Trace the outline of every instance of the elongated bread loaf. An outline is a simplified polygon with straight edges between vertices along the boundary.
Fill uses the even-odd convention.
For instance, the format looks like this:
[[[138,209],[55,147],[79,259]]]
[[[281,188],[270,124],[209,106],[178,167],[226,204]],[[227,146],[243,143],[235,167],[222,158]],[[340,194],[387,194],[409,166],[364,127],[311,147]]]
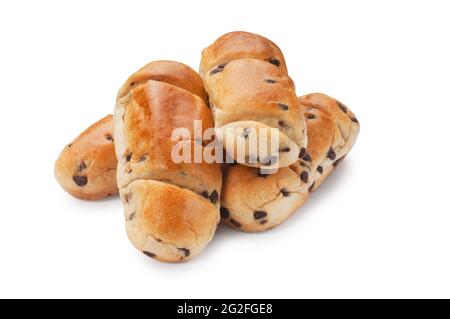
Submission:
[[[171,155],[172,150],[179,141],[170,139],[175,128],[186,128],[192,137],[183,139],[181,143],[192,150],[198,146],[203,152],[206,147],[194,140],[194,121],[199,120],[202,124],[202,132],[213,126],[211,112],[204,100],[202,81],[195,71],[180,63],[167,61],[158,61],[142,69],[130,77],[120,90],[114,114],[114,127],[115,149],[118,161],[117,178],[121,198],[124,203],[127,233],[130,240],[136,248],[145,254],[161,261],[174,262],[191,258],[200,253],[212,238],[220,219],[219,214],[221,183],[221,172],[218,164],[196,163],[175,163]],[[154,78],[149,71],[141,77],[142,70],[161,69],[165,75]]]
[[[108,115],[90,126],[75,139],[63,149],[55,163],[54,168],[55,177],[63,189],[75,197],[82,199],[95,200],[117,193],[116,172],[117,161],[114,152],[113,127],[113,119],[112,115]]]
[[[227,152],[235,161],[248,166],[259,167],[270,167],[274,164],[278,167],[285,167],[297,161],[299,155],[307,144],[307,138],[305,130],[305,122],[296,96],[294,83],[288,75],[283,55],[278,47],[271,41],[261,36],[246,32],[232,32],[219,37],[212,45],[203,50],[200,68],[200,73],[203,78],[206,90],[209,95],[209,103],[212,108],[217,136],[222,141]],[[274,136],[277,145],[263,139],[266,135]],[[257,142],[257,149],[251,148],[253,137]],[[240,147],[244,152],[243,156],[239,157],[237,151]]]
[[[312,191],[316,190],[319,186],[351,149],[355,142],[359,131],[359,124],[354,114],[346,106],[335,99],[323,94],[317,93],[303,96],[298,99],[306,119],[308,136],[308,146],[301,156],[302,158],[292,165],[282,168],[275,174],[261,174],[261,170],[241,165],[228,165],[224,171],[221,208],[222,219],[229,225],[242,231],[255,232],[267,230],[283,222],[306,201]]]
[[[114,148],[113,130],[114,124],[112,115],[109,115],[93,124],[62,150],[55,164],[55,175],[62,188],[72,195],[80,199],[94,200],[103,198],[117,193],[116,171],[117,163]],[[146,65],[129,77],[118,93],[118,98],[125,96],[133,88],[149,80],[165,82],[177,86],[195,94],[204,100],[206,99],[206,93],[198,76],[192,69],[183,64],[169,61],[155,61]]]

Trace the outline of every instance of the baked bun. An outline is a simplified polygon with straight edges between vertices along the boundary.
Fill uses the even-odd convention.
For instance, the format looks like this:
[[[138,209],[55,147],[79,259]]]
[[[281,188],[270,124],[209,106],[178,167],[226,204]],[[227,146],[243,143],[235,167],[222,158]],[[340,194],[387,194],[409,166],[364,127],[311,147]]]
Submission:
[[[181,145],[192,151],[197,147],[203,152],[207,146],[200,144],[192,138],[172,141],[172,131],[177,128],[185,128],[194,137],[194,121],[199,120],[202,124],[202,132],[214,126],[210,110],[200,95],[201,79],[195,72],[186,66],[173,62],[161,61],[157,64],[168,63],[175,67],[161,66],[168,74],[155,80],[149,75],[147,80],[136,85],[124,96],[119,95],[114,114],[115,130],[115,150],[118,161],[117,180],[125,210],[128,237],[135,247],[147,255],[161,261],[174,262],[192,258],[202,251],[212,238],[220,219],[219,214],[221,183],[221,173],[219,164],[195,163],[176,163],[172,158],[172,151],[176,145]],[[184,68],[184,80],[174,73]],[[178,78],[177,87],[173,81],[164,82],[165,78]],[[129,79],[121,90],[131,84]]]
[[[240,31],[226,33],[220,37],[211,45],[203,50],[202,55],[203,57],[200,64],[200,76],[203,77],[207,72],[215,67],[215,66],[225,64],[233,60],[244,58],[252,58],[268,62],[279,68],[284,72],[287,73],[287,69],[284,57],[279,47],[270,40],[262,36],[252,33]]]
[[[232,32],[221,37],[203,51],[200,69],[209,98],[209,103],[212,108],[217,135],[222,142],[228,154],[237,162],[248,166],[261,167],[267,166],[263,159],[271,158],[278,167],[285,167],[295,162],[302,148],[306,147],[307,141],[305,121],[295,93],[295,86],[288,74],[283,56],[279,48],[271,41],[261,36],[245,32]],[[248,149],[248,143],[241,139],[237,130],[224,131],[228,128],[253,129],[258,131],[257,135],[257,148]],[[265,135],[259,131],[272,128],[272,134],[279,131],[280,139],[278,147],[269,147],[261,137]],[[247,149],[243,160],[234,153],[235,145],[243,149]],[[249,127],[249,122],[256,124]],[[248,161],[248,159],[256,159],[256,161]]]
[[[91,125],[74,140],[63,149],[55,163],[54,168],[55,177],[63,189],[76,198],[92,200],[103,198],[118,193],[116,181],[116,170],[117,162],[114,151],[113,126],[113,118],[111,114]]]
[[[298,98],[302,111],[306,118],[308,137],[308,147],[302,151],[301,158],[295,163],[287,167],[280,168],[276,174],[264,174],[258,169],[240,165],[227,165],[224,170],[221,206],[222,219],[230,226],[244,231],[255,232],[267,230],[283,222],[305,202],[311,193],[319,186],[351,149],[355,142],[359,131],[359,124],[355,116],[348,107],[338,101],[324,94],[316,93],[303,96]]]
[[[117,165],[114,148],[113,130],[114,124],[112,115],[108,115],[92,125],[71,143],[63,149],[55,164],[55,175],[62,188],[72,195],[80,199],[97,200],[117,193],[116,169]],[[198,75],[189,67],[181,63],[170,61],[154,61],[141,68],[130,77],[119,90],[118,98],[127,95],[131,89],[149,80],[162,81],[180,87],[205,100],[206,96],[202,81]]]

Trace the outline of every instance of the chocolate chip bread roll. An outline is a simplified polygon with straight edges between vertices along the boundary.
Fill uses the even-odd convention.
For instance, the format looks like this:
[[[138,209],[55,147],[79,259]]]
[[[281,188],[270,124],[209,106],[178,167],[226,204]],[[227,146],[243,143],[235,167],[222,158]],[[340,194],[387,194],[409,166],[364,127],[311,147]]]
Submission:
[[[301,154],[302,158],[292,165],[282,168],[275,174],[261,174],[260,170],[242,165],[228,165],[224,171],[221,214],[222,218],[228,225],[244,231],[255,232],[267,230],[283,222],[308,199],[310,193],[314,191],[333,170],[349,151],[355,142],[359,131],[359,123],[350,109],[338,101],[324,94],[317,93],[299,97],[299,101],[306,119],[308,136],[308,148]]]
[[[55,164],[55,175],[62,188],[72,195],[80,199],[94,200],[103,198],[117,193],[116,171],[117,163],[114,150],[113,127],[113,115],[109,115],[92,125],[71,143],[64,148]],[[177,86],[193,93],[205,100],[207,95],[197,74],[193,73],[192,69],[183,64],[169,61],[155,61],[146,65],[132,75],[119,91],[118,98],[126,95],[133,88],[149,80],[165,82]]]
[[[187,128],[192,138],[185,138],[180,142],[192,150],[198,146],[203,153],[206,146],[194,140],[194,120],[201,120],[203,131],[213,126],[212,115],[204,100],[202,81],[198,74],[187,66],[175,62],[159,61],[159,69],[164,69],[164,75],[156,80],[148,76],[138,80],[140,74],[134,74],[120,90],[114,114],[115,130],[115,149],[118,160],[117,181],[125,209],[126,227],[128,236],[133,245],[145,254],[160,261],[173,262],[189,259],[200,253],[213,237],[220,218],[219,211],[219,202],[221,187],[221,172],[218,164],[196,163],[176,163],[172,158],[171,152],[179,140],[172,141],[172,131],[177,128]]]
[[[235,161],[248,166],[259,167],[271,167],[274,163],[278,167],[285,167],[297,161],[299,153],[306,147],[307,141],[304,118],[299,106],[293,81],[289,77],[283,55],[278,47],[271,41],[261,36],[245,32],[232,32],[221,37],[203,51],[200,67],[200,73],[203,78],[206,90],[209,95],[209,103],[212,108],[217,136],[222,141],[227,152]],[[267,134],[278,138],[274,144],[262,138]],[[250,148],[252,137],[256,139],[257,149]],[[238,148],[245,150],[244,156],[239,157],[237,152]]]
[[[96,200],[111,195],[116,194],[118,190],[116,182],[116,170],[117,162],[114,151],[113,126],[113,119],[112,115],[108,115],[92,125],[83,132],[74,140],[63,149],[55,163],[54,168],[55,177],[63,189],[75,197],[81,199]]]

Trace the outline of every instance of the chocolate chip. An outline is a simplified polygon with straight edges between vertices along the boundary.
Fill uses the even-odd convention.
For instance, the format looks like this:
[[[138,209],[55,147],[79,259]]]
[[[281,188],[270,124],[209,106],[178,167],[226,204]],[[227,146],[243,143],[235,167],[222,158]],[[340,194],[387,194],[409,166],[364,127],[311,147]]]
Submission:
[[[126,160],[128,163],[131,159],[132,155],[132,153],[128,154],[126,156]]]
[[[70,148],[72,145],[71,143],[66,146]]]
[[[347,108],[344,104],[337,100],[336,101],[341,110],[345,113],[347,112]]]
[[[74,175],[73,178],[73,180],[76,184],[77,185],[81,187],[86,185],[88,182],[88,180],[87,176],[82,176]]]
[[[231,215],[230,214],[228,209],[224,207],[220,207],[220,214],[222,218],[227,218]]]
[[[267,223],[269,221],[265,220],[263,220],[258,223],[262,225],[263,225]]]
[[[268,156],[264,158],[263,161],[261,161],[265,166],[269,166],[276,163],[278,160],[279,159],[275,156]]]
[[[332,148],[330,148],[327,154],[327,157],[332,160],[334,160],[336,157],[336,155]]]
[[[306,153],[303,158],[304,161],[310,162],[312,159],[310,155],[308,154],[310,153]]]
[[[255,220],[261,219],[267,216],[267,213],[264,211],[259,210],[255,211],[253,215]]]
[[[207,191],[204,191],[200,193],[200,195],[207,199],[209,199],[209,195]]]
[[[309,174],[307,171],[302,171],[302,173],[300,175],[300,179],[305,183],[307,183],[308,182]]]
[[[210,75],[214,75],[215,74],[223,71],[223,68],[220,68],[218,67],[214,69],[210,72]]]
[[[107,133],[106,135],[105,133],[105,138],[110,141],[114,141],[114,140],[112,136],[112,135]]]
[[[78,168],[78,172],[80,172],[85,169],[87,168],[85,167],[87,167],[85,162],[82,160],[79,165]]]
[[[359,122],[356,117],[352,117],[351,120],[356,123],[360,123]]]
[[[270,79],[266,79],[264,80],[266,83],[273,84],[277,82],[277,81]]]
[[[273,57],[269,58],[268,62],[278,67],[280,66],[280,61],[277,59]]]
[[[231,218],[230,221],[231,224],[236,227],[239,228],[242,226],[240,223]]]
[[[215,189],[211,194],[209,198],[212,203],[215,204],[217,202],[218,198],[218,193]]]
[[[289,196],[290,192],[285,188],[282,188],[280,191],[284,197],[285,197]]]
[[[285,111],[289,109],[289,106],[285,104],[282,103],[278,103],[279,108]]]
[[[315,184],[315,182],[312,183],[312,184],[308,189],[309,192],[311,193],[313,191]]]
[[[288,147],[286,147],[279,150],[281,152],[290,152],[290,148]]]
[[[185,257],[188,257],[190,254],[190,250],[185,248],[178,248],[180,251],[184,252]]]
[[[217,68],[224,69],[226,65],[226,63],[222,63],[223,64],[219,64],[217,67]]]
[[[317,170],[321,175],[323,172],[323,167],[322,166],[318,166],[317,169]]]
[[[314,114],[310,113],[307,114],[307,119],[315,119],[316,117]]]
[[[139,158],[139,162],[142,162],[146,160],[147,158],[147,156],[145,155],[143,155]]]
[[[284,121],[280,120],[278,123],[280,127],[286,128],[289,127]]]
[[[130,86],[134,86],[136,83],[137,82],[132,82],[131,81]]]
[[[151,252],[145,251],[143,251],[144,254],[152,258],[155,258],[156,256],[157,255]]]
[[[133,220],[135,216],[136,213],[134,212],[131,214],[130,215],[128,218],[129,221]]]
[[[299,158],[303,158],[305,155],[307,151],[306,152],[306,148],[302,147],[299,154]]]
[[[249,136],[250,132],[250,127],[249,129],[248,127],[244,129],[242,135],[245,139],[246,138]]]

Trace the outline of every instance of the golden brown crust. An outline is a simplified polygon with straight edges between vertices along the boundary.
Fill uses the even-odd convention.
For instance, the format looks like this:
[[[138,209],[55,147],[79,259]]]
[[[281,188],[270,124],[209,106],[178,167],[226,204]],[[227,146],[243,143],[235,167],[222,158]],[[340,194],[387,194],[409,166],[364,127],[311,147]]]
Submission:
[[[293,82],[288,75],[272,64],[257,59],[240,59],[229,62],[220,73],[205,75],[205,86],[210,95],[210,100],[215,108],[215,119],[222,126],[233,121],[252,120],[259,121],[272,127],[283,128],[288,126],[292,129],[286,132],[290,135],[296,133],[293,127],[298,120],[302,116],[300,110],[297,106],[298,102],[295,94]],[[281,127],[280,121],[285,122]],[[300,139],[293,136],[292,139]]]
[[[169,83],[150,79],[130,90],[128,94],[118,99],[114,113],[115,129],[115,149],[118,160],[117,176],[121,197],[124,203],[128,235],[134,246],[155,259],[174,262],[189,259],[198,254],[212,238],[219,220],[219,202],[221,186],[221,172],[218,164],[196,163],[175,163],[172,157],[172,151],[179,140],[172,141],[173,129],[184,128],[191,134],[190,139],[184,139],[182,144],[192,150],[195,144],[202,153],[205,147],[194,140],[194,121],[202,121],[202,133],[213,126],[211,113],[204,100],[186,89],[186,82],[176,86]],[[191,69],[192,74],[187,74],[184,81],[189,82],[197,75]]]
[[[171,151],[178,142],[171,139],[173,128],[186,128],[194,137],[194,120],[201,120],[203,131],[213,126],[211,114],[204,101],[197,96],[169,84],[151,80],[132,91],[132,95],[118,102],[118,112],[124,109],[123,120],[123,140],[126,149],[120,150],[118,180],[119,187],[123,187],[132,181],[138,179],[148,179],[163,180],[192,190],[199,193],[206,191],[209,195],[214,191],[220,191],[220,182],[215,173],[218,167],[205,163],[175,163],[171,157]],[[192,147],[188,148],[193,150],[195,141],[187,141]]]
[[[204,89],[202,81],[199,75],[187,65],[177,62],[164,60],[162,61],[154,61],[149,63],[130,76],[120,89],[118,95],[118,99],[126,95],[134,88],[141,84],[145,83],[149,80],[159,81],[174,85],[200,97],[201,99],[206,100],[206,93]]]
[[[200,75],[203,77],[208,70],[212,69],[215,65],[225,64],[233,60],[243,58],[252,58],[268,62],[279,67],[287,73],[286,64],[282,52],[275,43],[264,37],[253,33],[239,31],[235,32],[231,32],[221,36],[211,45],[202,51],[202,58],[200,66]]]
[[[57,180],[64,190],[75,197],[82,199],[94,200],[118,193],[116,181],[116,170],[117,162],[114,151],[113,128],[113,119],[112,115],[108,115],[92,125],[84,131],[68,145],[63,149],[55,163],[54,172]]]
[[[359,130],[359,125],[350,109],[331,97],[319,93],[315,93],[299,98],[301,107],[306,119],[308,136],[308,147],[303,151],[299,160],[288,167],[282,168],[276,173],[271,175],[264,175],[257,169],[239,165],[226,167],[224,171],[224,177],[222,193],[222,216],[225,223],[240,230],[252,232],[266,230],[272,228],[286,220],[291,214],[307,200],[309,196],[327,177],[350,150],[356,140]]]
[[[121,190],[121,196],[124,200],[127,223],[127,233],[132,243],[137,249],[154,258],[163,261],[171,262],[184,260],[195,256],[200,253],[213,236],[219,220],[216,207],[208,200],[191,191],[166,183],[150,180],[137,180]]]
[[[290,167],[299,174],[307,174],[308,178],[304,178],[304,188],[307,188],[316,173],[317,167],[327,161],[327,154],[330,149],[338,149],[339,145],[343,143],[339,130],[333,119],[319,109],[308,107],[302,104],[301,107],[306,119],[308,136],[308,145],[304,154],[298,161],[290,166]]]
[[[343,140],[347,141],[347,142],[340,151],[345,154],[349,152],[351,147],[354,143],[359,131],[360,125],[354,113],[344,104],[340,102],[340,101],[322,93],[312,93],[299,98],[300,103],[303,110],[307,111],[316,109],[330,117],[337,127]]]
[[[225,125],[242,128],[243,122],[253,121],[262,123],[283,133],[300,149],[306,146],[307,140],[305,129],[305,122],[295,92],[295,86],[288,74],[282,54],[278,47],[269,40],[258,35],[245,32],[233,32],[223,36],[203,51],[202,59],[200,68],[213,113],[216,130],[220,132]],[[296,157],[282,151],[269,154],[278,158],[277,162],[280,167],[285,167],[295,162]],[[238,135],[220,133],[219,138],[226,136],[239,142]],[[255,150],[248,156],[260,158],[267,155]],[[234,160],[242,164],[251,166],[248,161],[243,161],[233,155]],[[228,144],[224,143],[225,148],[229,154],[233,153]],[[262,142],[262,134],[258,134],[258,145]],[[263,167],[265,163],[257,163],[257,167]],[[256,125],[251,128],[256,129]]]
[[[302,188],[302,184],[296,172],[288,167],[280,168],[276,174],[261,174],[260,169],[241,165],[231,166],[229,165],[224,168],[224,183],[222,191],[222,204],[221,211],[222,215],[230,214],[231,215],[222,219],[227,225],[243,231],[252,232],[263,231],[270,227],[274,227],[285,219],[284,215],[289,215],[306,200],[305,193]]]

